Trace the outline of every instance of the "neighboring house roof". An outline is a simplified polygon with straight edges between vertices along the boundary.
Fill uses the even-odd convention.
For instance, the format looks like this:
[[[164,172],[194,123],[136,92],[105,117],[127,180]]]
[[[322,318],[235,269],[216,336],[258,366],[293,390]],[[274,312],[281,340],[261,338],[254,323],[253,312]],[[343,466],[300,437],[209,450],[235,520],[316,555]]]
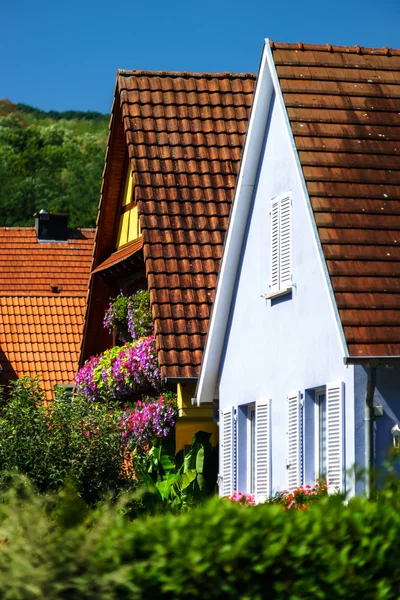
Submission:
[[[284,114],[288,134],[298,166],[322,258],[344,348],[344,358],[350,360],[369,357],[400,356],[400,118],[400,50],[294,44],[276,44],[267,40],[262,57],[249,127],[232,212],[197,393],[198,403],[206,402],[213,398],[245,230],[257,174],[273,91]]]
[[[134,197],[137,202],[143,243],[143,256],[154,321],[159,360],[163,377],[189,378],[198,376],[228,221],[255,84],[255,76],[247,74],[177,73],[137,71],[118,71],[96,236],[93,271],[103,270],[119,259],[115,250],[116,223],[126,158],[128,153],[134,181]],[[98,350],[95,339],[103,317],[102,311],[106,290],[92,275],[89,302],[81,360]]]
[[[81,340],[89,274],[93,248],[94,229],[70,230],[68,242],[37,242],[35,228],[0,228],[0,363],[2,370],[0,374],[0,384],[18,377],[38,375],[42,381],[46,396],[50,398],[55,384],[72,384],[78,365],[79,349]]]
[[[312,206],[350,356],[400,356],[400,50],[294,44],[272,44],[272,53],[289,120]]]

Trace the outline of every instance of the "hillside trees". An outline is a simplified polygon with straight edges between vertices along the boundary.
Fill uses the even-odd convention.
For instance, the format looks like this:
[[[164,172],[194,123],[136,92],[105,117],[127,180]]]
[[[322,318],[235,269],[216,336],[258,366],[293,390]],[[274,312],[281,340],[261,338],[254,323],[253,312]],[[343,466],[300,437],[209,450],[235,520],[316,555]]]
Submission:
[[[80,117],[79,113],[71,112],[71,118],[45,118],[46,113],[25,107],[19,108],[9,103],[0,102],[0,226],[32,226],[34,212],[44,209],[50,212],[66,212],[70,214],[70,227],[83,227],[94,226],[99,196],[107,130],[107,117],[97,114],[97,121],[90,112],[91,118]]]

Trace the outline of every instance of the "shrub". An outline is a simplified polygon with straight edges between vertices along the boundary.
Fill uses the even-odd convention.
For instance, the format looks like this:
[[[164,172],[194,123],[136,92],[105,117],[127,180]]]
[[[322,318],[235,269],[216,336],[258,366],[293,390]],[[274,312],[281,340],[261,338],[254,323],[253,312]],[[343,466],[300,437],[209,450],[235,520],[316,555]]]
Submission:
[[[105,504],[89,515],[67,491],[56,500],[36,497],[20,487],[0,499],[0,597],[28,600],[32,598],[118,600],[157,598],[167,600],[198,599],[295,600],[310,598],[331,599],[393,600],[399,597],[400,567],[400,551],[398,541],[400,533],[400,496],[398,484],[396,493],[390,489],[382,493],[378,502],[356,497],[347,507],[339,497],[326,497],[306,511],[283,511],[280,506],[260,505],[247,510],[233,502],[222,502],[216,499],[190,512],[176,516],[169,514],[130,522],[110,505]]]
[[[37,380],[25,378],[12,383],[9,398],[0,413],[0,486],[7,486],[9,474],[15,471],[28,475],[32,483],[39,492],[59,489],[69,476],[73,480],[79,493],[88,504],[94,504],[108,492],[119,493],[122,489],[132,487],[133,483],[124,469],[125,453],[121,447],[120,434],[120,422],[122,411],[105,403],[92,402],[83,396],[68,398],[62,390],[57,391],[54,401],[50,404],[45,403],[43,394]]]

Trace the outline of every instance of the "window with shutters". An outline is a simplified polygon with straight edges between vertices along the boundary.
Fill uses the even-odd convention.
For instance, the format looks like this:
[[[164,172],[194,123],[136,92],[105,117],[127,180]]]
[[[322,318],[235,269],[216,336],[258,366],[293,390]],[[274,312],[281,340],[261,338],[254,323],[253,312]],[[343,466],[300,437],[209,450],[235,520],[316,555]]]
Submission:
[[[286,193],[277,197],[272,200],[271,211],[271,266],[270,297],[283,294],[289,292],[292,286],[292,234],[291,211],[291,193]]]
[[[218,480],[220,496],[231,496],[236,489],[236,460],[237,456],[236,445],[236,427],[235,412],[234,408],[221,410],[220,417],[220,471]]]
[[[303,438],[301,394],[298,392],[287,397],[287,457],[286,461],[287,477],[287,483],[288,489],[294,489],[303,483],[303,463],[302,458]]]
[[[315,391],[315,471],[317,477],[326,478],[329,492],[344,490],[344,422],[343,418],[344,384],[337,381]]]
[[[271,469],[270,465],[271,455],[270,418],[270,401],[262,399],[257,401],[255,405],[255,421],[254,425],[255,435],[255,446],[254,485],[254,491],[257,503],[265,501],[271,492]]]

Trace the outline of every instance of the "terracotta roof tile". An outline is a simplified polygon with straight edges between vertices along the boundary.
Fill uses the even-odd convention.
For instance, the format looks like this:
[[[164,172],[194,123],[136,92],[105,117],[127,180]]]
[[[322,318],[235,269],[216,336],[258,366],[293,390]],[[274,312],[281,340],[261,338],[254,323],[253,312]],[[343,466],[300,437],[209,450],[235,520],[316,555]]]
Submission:
[[[198,375],[222,251],[255,85],[255,75],[227,73],[175,73],[136,71],[118,71],[117,82],[99,214],[94,263],[95,270],[112,255],[120,190],[124,180],[123,167],[127,149],[134,180],[134,193],[138,206],[143,243],[143,254],[154,319],[162,375],[169,377],[194,377]],[[106,300],[106,292],[97,290],[94,277],[91,286],[83,359],[98,349],[92,332],[100,326],[99,296],[101,292]]]
[[[37,241],[34,228],[0,228],[0,363],[3,369],[0,383],[16,377],[40,375],[47,397],[51,398],[55,384],[73,383],[78,364],[90,266],[92,258],[94,230],[75,231],[67,242],[50,243]],[[58,288],[57,292],[51,291],[54,286]]]
[[[351,356],[400,355],[400,202],[400,50],[351,47],[321,46],[272,43],[274,60],[312,205],[348,347]]]

